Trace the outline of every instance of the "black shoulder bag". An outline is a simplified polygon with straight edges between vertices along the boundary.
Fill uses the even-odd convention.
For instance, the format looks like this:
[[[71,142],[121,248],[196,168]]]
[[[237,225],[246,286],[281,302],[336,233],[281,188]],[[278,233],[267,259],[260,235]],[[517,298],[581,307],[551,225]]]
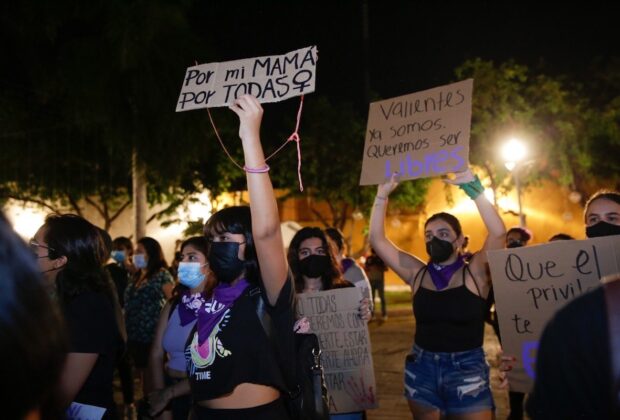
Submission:
[[[285,402],[291,418],[297,420],[329,420],[328,399],[320,357],[321,352],[316,334],[295,334],[295,350],[296,354],[292,355],[294,359],[294,380],[291,379],[290,369],[283,368],[283,359],[277,349],[274,327],[271,317],[266,310],[264,301],[259,289],[254,289],[258,292],[250,291],[250,297],[255,300],[257,314],[263,328],[275,352],[277,361],[280,369],[277,373],[287,387]]]

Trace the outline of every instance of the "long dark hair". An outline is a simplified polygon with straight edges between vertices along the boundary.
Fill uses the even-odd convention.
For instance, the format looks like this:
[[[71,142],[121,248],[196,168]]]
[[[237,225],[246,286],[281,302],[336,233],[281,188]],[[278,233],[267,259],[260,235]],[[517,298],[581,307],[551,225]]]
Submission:
[[[304,227],[297,232],[292,239],[288,251],[288,261],[294,279],[296,292],[299,293],[303,292],[304,286],[303,276],[300,270],[299,250],[302,242],[307,239],[312,238],[316,238],[320,239],[328,257],[331,263],[327,271],[321,276],[322,290],[328,290],[345,285],[337,260],[337,246],[326,234],[323,230],[317,227]]]
[[[250,207],[246,206],[233,206],[221,210],[212,215],[206,223],[203,231],[208,241],[215,236],[227,232],[235,234],[243,234],[245,239],[245,250],[244,254],[245,276],[246,280],[252,284],[258,284],[260,279],[260,270],[255,245],[253,240]]]
[[[112,305],[121,341],[126,342],[126,332],[123,318],[115,286],[108,272],[104,267],[106,251],[106,246],[101,234],[101,230],[80,216],[72,214],[54,214],[47,217],[44,226],[45,230],[44,238],[49,247],[49,256],[53,259],[64,256],[67,260],[66,264],[60,269],[56,278],[56,284],[61,305],[65,306],[78,295],[86,291],[91,291],[103,294]]]
[[[98,228],[80,216],[72,214],[52,214],[47,217],[44,224],[44,238],[49,247],[49,257],[55,259],[64,256],[67,260],[66,264],[60,269],[56,279],[56,283],[61,303],[67,303],[83,291],[89,290],[103,293],[113,301],[116,295],[113,290],[112,283],[103,267],[106,248]]]
[[[432,215],[425,223],[424,228],[426,228],[429,223],[436,220],[441,220],[449,224],[455,232],[457,237],[461,236],[462,232],[462,228],[460,222],[456,217],[451,214],[445,212],[441,212]]]
[[[207,239],[203,236],[195,236],[187,239],[181,244],[180,249],[181,254],[185,246],[191,246],[204,255],[206,259],[208,252],[208,243]],[[170,301],[176,304],[180,298],[183,293],[189,290],[189,288],[178,281],[175,287],[174,287]]]
[[[68,347],[64,326],[56,306],[50,299],[43,287],[38,268],[31,252],[23,242],[12,230],[0,211],[0,344],[0,376],[4,383],[0,391],[0,402],[4,418],[24,418],[27,413],[36,408],[40,408],[42,418],[59,418],[63,416],[55,393]]]
[[[168,265],[165,259],[162,248],[158,241],[150,237],[144,237],[136,241],[143,246],[146,252],[148,259],[145,278],[149,279],[162,269],[167,269]],[[139,269],[134,276],[136,280],[140,278],[141,274]]]

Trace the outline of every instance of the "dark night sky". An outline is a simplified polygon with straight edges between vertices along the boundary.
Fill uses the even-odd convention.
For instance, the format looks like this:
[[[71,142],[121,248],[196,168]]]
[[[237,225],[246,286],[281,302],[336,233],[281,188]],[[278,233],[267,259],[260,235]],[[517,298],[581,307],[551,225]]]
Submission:
[[[520,3],[500,4],[493,2],[447,4],[440,2],[400,2],[368,0],[368,25],[369,33],[368,54],[371,89],[383,98],[409,93],[450,82],[454,77],[453,70],[466,59],[477,57],[499,61],[512,59],[550,74],[574,73],[579,77],[587,77],[587,68],[595,57],[619,56],[618,13],[611,5],[569,6],[564,3],[530,6]],[[199,62],[218,61],[278,54],[313,44],[320,48],[316,92],[364,104],[363,81],[364,55],[362,1],[290,1],[233,2],[202,2],[193,16],[205,39],[217,46],[218,57],[197,57]]]

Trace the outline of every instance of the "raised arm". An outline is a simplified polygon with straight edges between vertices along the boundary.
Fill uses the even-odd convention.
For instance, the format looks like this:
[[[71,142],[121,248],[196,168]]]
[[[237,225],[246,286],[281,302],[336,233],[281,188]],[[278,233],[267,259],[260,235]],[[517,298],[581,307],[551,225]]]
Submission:
[[[239,134],[242,141],[244,153],[251,212],[253,237],[259,262],[261,275],[268,299],[271,304],[275,304],[279,294],[287,278],[288,267],[281,234],[279,214],[275,196],[265,161],[264,155],[260,140],[260,128],[263,110],[257,99],[249,95],[244,95],[234,101],[230,108],[239,116],[240,122]]]
[[[478,178],[469,170],[456,174],[455,179],[451,180],[446,179],[445,182],[458,186],[465,191],[468,196],[474,200],[487,231],[487,235],[482,249],[475,254],[470,263],[470,268],[476,277],[483,278],[490,281],[487,271],[487,255],[486,251],[505,248],[505,241],[506,229],[503,221],[499,215],[496,209],[488,200],[483,192],[483,188]]]
[[[373,206],[371,215],[369,237],[370,243],[373,248],[386,265],[390,268],[402,279],[411,286],[415,275],[425,265],[423,261],[412,255],[396,247],[385,235],[385,217],[390,193],[396,188],[397,184],[394,175],[386,184],[379,185]]]

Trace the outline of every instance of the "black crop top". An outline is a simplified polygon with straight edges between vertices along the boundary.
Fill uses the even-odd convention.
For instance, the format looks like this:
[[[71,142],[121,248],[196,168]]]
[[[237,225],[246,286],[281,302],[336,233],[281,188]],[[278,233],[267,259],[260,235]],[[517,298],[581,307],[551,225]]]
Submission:
[[[240,383],[254,383],[273,387],[283,391],[287,389],[282,380],[277,359],[274,353],[274,346],[267,337],[256,313],[256,304],[251,294],[259,292],[265,296],[265,292],[261,285],[260,291],[254,286],[249,286],[247,290],[239,297],[229,309],[204,345],[208,345],[208,357],[200,357],[198,365],[192,357],[192,347],[197,341],[197,334],[195,328],[190,335],[185,352],[188,373],[194,401],[201,401],[213,399],[232,392]],[[294,352],[294,334],[293,330],[294,316],[294,295],[290,277],[283,287],[275,305],[271,307],[265,297],[265,307],[272,319],[275,332],[277,351],[287,354]]]
[[[487,307],[485,299],[472,293],[465,285],[465,271],[471,272],[466,264],[462,271],[462,282],[461,286],[440,291],[436,291],[425,288],[420,285],[413,298],[413,310],[416,321],[415,343],[423,349],[433,352],[457,352],[471,350],[482,346],[484,335],[484,323]],[[420,269],[422,280],[427,271],[427,267]]]

